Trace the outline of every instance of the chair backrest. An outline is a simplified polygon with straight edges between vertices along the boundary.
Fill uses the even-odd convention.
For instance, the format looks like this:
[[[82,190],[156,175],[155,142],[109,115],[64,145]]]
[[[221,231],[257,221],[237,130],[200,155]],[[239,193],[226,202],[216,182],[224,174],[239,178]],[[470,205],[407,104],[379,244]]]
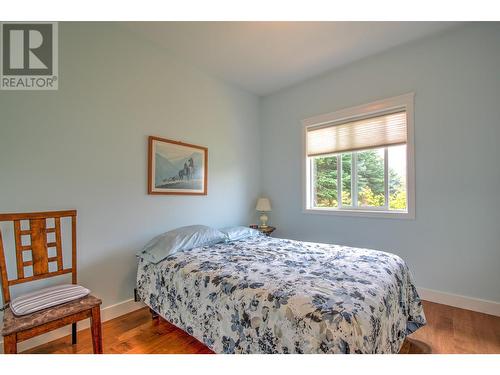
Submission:
[[[77,214],[76,210],[68,210],[66,211],[59,211],[28,213],[16,213],[0,214],[0,222],[4,222],[8,221],[13,223],[15,248],[15,258],[17,269],[17,277],[9,280],[7,272],[5,253],[2,238],[2,234],[0,229],[0,273],[2,285],[2,290],[3,300],[5,304],[10,302],[10,294],[9,287],[14,285],[51,277],[69,273],[72,273],[72,283],[77,284],[76,255],[76,218]],[[61,218],[71,218],[71,235],[72,251],[71,268],[64,268],[62,243],[61,234]],[[23,245],[23,236],[30,236],[30,245]],[[25,276],[25,267],[31,267],[32,271],[32,276]],[[29,229],[22,229],[21,221],[29,221]],[[31,260],[24,260],[23,252],[31,252]],[[55,256],[49,258],[49,248],[56,248]],[[49,271],[49,263],[56,263],[57,267],[55,271]],[[47,227],[47,219],[54,219],[54,227]],[[54,233],[54,240],[49,242],[47,234]]]

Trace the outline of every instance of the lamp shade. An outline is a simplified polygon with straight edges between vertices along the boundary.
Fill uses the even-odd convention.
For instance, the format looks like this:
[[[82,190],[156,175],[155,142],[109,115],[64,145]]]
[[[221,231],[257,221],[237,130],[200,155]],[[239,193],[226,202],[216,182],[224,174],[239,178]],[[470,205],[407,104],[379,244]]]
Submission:
[[[256,209],[256,211],[263,212],[269,212],[271,211],[271,207],[270,200],[267,198],[259,198],[257,202]]]

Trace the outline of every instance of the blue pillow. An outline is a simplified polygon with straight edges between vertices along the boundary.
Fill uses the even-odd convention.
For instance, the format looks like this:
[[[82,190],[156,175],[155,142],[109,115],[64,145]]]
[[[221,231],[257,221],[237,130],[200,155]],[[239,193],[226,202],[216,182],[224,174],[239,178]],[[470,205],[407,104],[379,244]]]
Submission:
[[[233,227],[230,227],[224,228],[219,231],[223,232],[226,236],[228,241],[236,241],[251,237],[259,236],[262,233],[257,230],[248,227],[242,226],[237,226]]]
[[[211,245],[222,242],[226,240],[225,234],[216,229],[207,226],[199,225],[192,225],[178,228],[162,234],[154,238],[143,247],[141,251],[136,255],[150,262],[155,264],[161,261],[170,255],[183,250],[189,250],[196,247]]]

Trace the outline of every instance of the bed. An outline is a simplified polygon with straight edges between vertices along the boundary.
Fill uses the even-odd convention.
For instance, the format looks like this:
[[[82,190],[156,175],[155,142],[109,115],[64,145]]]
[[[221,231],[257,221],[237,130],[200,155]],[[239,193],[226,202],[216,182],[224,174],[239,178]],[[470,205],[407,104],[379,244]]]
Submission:
[[[406,263],[398,255],[374,250],[273,238],[262,235],[238,241],[211,245],[178,252],[155,264],[139,258],[137,284],[138,297],[161,316],[205,344],[216,353],[398,353],[406,336],[426,324],[422,305]]]

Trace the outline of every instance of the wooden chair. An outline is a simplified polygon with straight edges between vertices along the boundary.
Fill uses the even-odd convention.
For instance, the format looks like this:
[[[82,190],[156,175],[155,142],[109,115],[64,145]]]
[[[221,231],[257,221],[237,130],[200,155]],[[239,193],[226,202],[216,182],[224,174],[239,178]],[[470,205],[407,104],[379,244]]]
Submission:
[[[0,232],[0,267],[3,301],[6,306],[11,300],[9,288],[14,285],[71,273],[73,285],[77,283],[76,230],[76,210],[62,211],[29,213],[0,214],[0,222],[13,221],[15,245],[15,257],[17,268],[17,277],[9,280],[7,270],[1,231]],[[4,339],[4,352],[13,354],[17,353],[17,343],[72,323],[72,344],[77,344],[77,322],[90,317],[94,353],[102,353],[102,340],[100,314],[101,300],[93,296],[88,296],[27,315],[16,317],[9,307],[5,309],[2,335]],[[71,218],[72,246],[72,255],[71,268],[64,268],[61,234],[61,218]],[[31,251],[32,260],[24,261],[23,252]],[[23,245],[22,236],[29,236],[31,240],[30,245]],[[24,220],[29,221],[29,229],[21,230],[21,224]],[[32,267],[32,276],[25,276],[25,267]],[[54,227],[47,228],[47,219],[54,219]],[[49,248],[56,248],[56,256],[49,257]],[[49,263],[55,263],[56,271],[49,271]],[[50,242],[46,236],[53,232],[55,240]]]

